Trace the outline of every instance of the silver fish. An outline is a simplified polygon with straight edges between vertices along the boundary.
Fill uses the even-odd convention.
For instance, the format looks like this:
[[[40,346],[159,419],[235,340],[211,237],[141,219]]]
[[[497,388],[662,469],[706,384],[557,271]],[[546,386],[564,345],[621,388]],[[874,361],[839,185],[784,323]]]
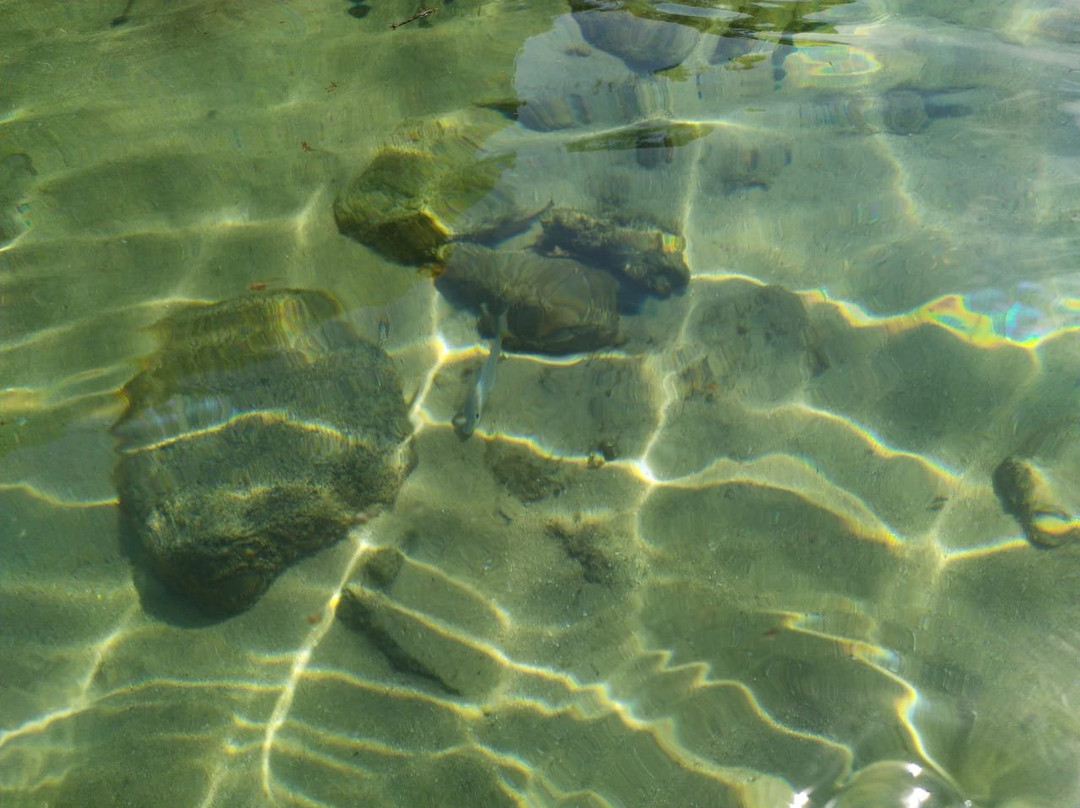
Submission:
[[[391,325],[389,313],[385,307],[380,309],[377,321],[377,327],[378,345],[381,347],[385,346],[389,339],[390,335],[390,329]]]
[[[462,408],[452,419],[452,423],[459,437],[466,439],[472,435],[480,421],[485,401],[494,383],[497,364],[501,355],[502,339],[506,329],[506,313],[499,316],[496,335],[489,341],[489,352],[471,389]]]

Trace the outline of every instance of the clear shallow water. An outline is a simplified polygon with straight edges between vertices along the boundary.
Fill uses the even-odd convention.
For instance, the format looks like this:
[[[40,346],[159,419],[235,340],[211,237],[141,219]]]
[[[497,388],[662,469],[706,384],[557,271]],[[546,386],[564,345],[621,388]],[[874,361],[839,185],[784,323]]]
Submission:
[[[931,805],[1060,806],[1077,801],[1076,548],[1037,549],[993,489],[994,470],[1010,455],[1032,461],[1049,481],[1034,504],[1072,516],[1077,505],[1077,70],[1080,19],[1069,5],[821,4],[750,15],[758,39],[730,43],[685,22],[734,16],[719,4],[659,5],[647,32],[600,19],[590,33],[563,3],[454,4],[393,30],[418,9],[395,3],[136,3],[122,24],[110,25],[124,5],[5,3],[0,66],[0,541],[0,627],[0,786],[5,806],[270,805],[791,806]],[[361,334],[385,341],[410,400],[417,464],[391,510],[283,574],[254,608],[230,620],[191,626],[146,609],[118,538],[112,425],[125,406],[119,392],[157,347],[151,325],[177,306],[261,292],[263,286],[326,290]],[[477,435],[461,443],[450,426],[484,354],[473,315],[449,307],[425,276],[339,234],[332,201],[382,147],[436,122],[447,128],[479,118],[481,155],[514,156],[491,194],[525,210],[557,205],[648,220],[684,236],[692,280],[686,292],[622,318],[624,342],[615,349],[560,359],[518,353],[502,361]],[[363,581],[379,551],[400,554],[381,609],[393,641],[415,664],[394,666],[377,642],[337,620],[342,586]],[[671,135],[658,149],[625,134],[643,121]],[[611,54],[629,39],[635,56]]]

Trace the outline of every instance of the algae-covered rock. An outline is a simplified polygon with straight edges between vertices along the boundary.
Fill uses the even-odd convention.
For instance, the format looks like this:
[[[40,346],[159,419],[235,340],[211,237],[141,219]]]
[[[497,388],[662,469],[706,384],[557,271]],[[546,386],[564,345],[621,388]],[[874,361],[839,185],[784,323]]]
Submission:
[[[319,292],[286,291],[184,309],[158,324],[161,349],[123,390],[129,405],[113,430],[120,446],[116,480],[121,508],[130,529],[138,557],[165,584],[208,614],[231,614],[251,606],[280,572],[300,557],[339,540],[364,513],[392,501],[411,465],[410,426],[394,366],[381,349],[356,335],[338,319],[336,302]]]
[[[464,231],[486,226],[461,217],[492,190],[503,170],[512,163],[513,156],[480,157],[480,143],[503,123],[495,113],[475,110],[453,116],[410,124],[377,153],[369,165],[337,196],[333,207],[338,230],[397,262],[408,264],[443,261],[448,243]],[[514,212],[503,209],[487,226],[498,229],[501,217],[512,217]]]
[[[555,208],[541,219],[543,231],[538,247],[550,253],[565,253],[593,266],[609,271],[618,279],[629,283],[638,290],[664,297],[688,285],[690,274],[684,259],[685,241],[682,237],[645,223],[627,224],[565,208]]]
[[[532,251],[497,251],[475,244],[457,244],[438,282],[440,288],[452,299],[458,300],[477,310],[492,313],[506,311],[508,331],[502,345],[511,350],[534,351],[553,354],[594,350],[614,344],[618,334],[617,285],[612,275],[567,258],[547,257]]]
[[[997,466],[992,477],[993,487],[1005,511],[1016,519],[1033,545],[1042,548],[1053,548],[1080,540],[1080,521],[1070,508],[1061,491],[1047,472],[1028,458],[1009,456]]]
[[[391,148],[379,153],[372,162],[335,201],[335,218],[341,232],[401,263],[418,263],[438,260],[442,247],[449,241],[450,231],[431,208],[431,201],[438,185],[438,168],[433,157],[423,152]]]
[[[1027,427],[1013,452],[996,467],[992,474],[992,484],[1004,510],[1018,522],[1031,544],[1039,548],[1055,548],[1080,543],[1080,420],[1071,414]]]

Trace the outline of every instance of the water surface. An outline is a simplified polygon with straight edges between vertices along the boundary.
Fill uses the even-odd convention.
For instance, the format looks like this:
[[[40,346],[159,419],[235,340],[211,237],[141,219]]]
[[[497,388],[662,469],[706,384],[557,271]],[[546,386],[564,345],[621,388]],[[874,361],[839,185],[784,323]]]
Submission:
[[[1076,802],[1080,740],[1073,521],[1080,507],[1080,265],[1080,13],[1068,2],[939,4],[901,0],[780,4],[443,0],[431,15],[403,0],[214,3],[194,0],[43,4],[11,0],[0,4],[0,620],[0,803],[13,806],[822,806],[1063,806]],[[189,621],[149,604],[118,534],[115,436],[124,387],[160,345],[152,325],[179,307],[288,288],[316,289],[337,299],[350,326],[391,353],[409,401],[417,463],[392,508],[283,574],[253,608],[229,620]],[[564,357],[511,353],[502,359],[475,435],[462,442],[451,425],[487,352],[474,314],[450,305],[430,278],[338,232],[333,201],[378,153],[458,126],[473,150],[447,150],[445,161],[499,160],[487,203],[532,212],[552,204],[661,229],[685,239],[689,287],[623,314],[618,346]],[[365,584],[388,558],[397,572],[379,591],[383,631],[409,663],[338,618],[344,588]],[[994,489],[994,471],[1012,457],[1042,474],[1026,525]],[[152,434],[231,414],[224,403],[185,401],[144,426]],[[527,249],[538,233],[529,223],[506,234],[499,249]],[[1048,513],[1064,525],[1062,542],[1042,541]],[[442,199],[462,233],[471,214]]]

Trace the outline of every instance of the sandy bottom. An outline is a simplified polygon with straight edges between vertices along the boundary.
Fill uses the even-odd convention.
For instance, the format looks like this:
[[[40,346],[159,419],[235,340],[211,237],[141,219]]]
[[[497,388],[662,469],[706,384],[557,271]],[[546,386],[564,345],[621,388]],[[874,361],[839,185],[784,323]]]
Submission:
[[[1031,507],[1067,522],[1080,512],[1080,367],[1076,227],[1080,213],[1080,155],[1076,135],[1076,12],[1028,4],[987,19],[926,19],[917,4],[836,6],[836,31],[789,54],[779,88],[767,59],[739,66],[709,63],[716,39],[702,35],[681,68],[645,77],[585,40],[562,3],[454,5],[394,30],[415,8],[379,2],[366,16],[347,3],[136,3],[124,25],[109,26],[124,5],[8,3],[10,60],[0,76],[0,692],[0,803],[17,807],[178,806],[824,806],[898,805],[921,787],[945,804],[1048,808],[1074,801],[1080,756],[1076,545],[1036,548],[993,490],[994,469],[1018,456],[1042,473]],[[175,305],[258,293],[263,287],[323,288],[339,300],[359,333],[384,340],[406,387],[418,461],[391,509],[282,575],[252,610],[226,621],[194,626],[145,609],[118,541],[110,427],[123,407],[118,391],[156,346],[150,325]],[[333,196],[408,119],[439,120],[475,103],[503,104],[516,93],[567,127],[538,133],[510,120],[483,148],[516,155],[498,190],[525,208],[546,202],[648,218],[685,233],[693,278],[685,292],[625,317],[617,350],[558,358],[511,354],[502,360],[478,433],[462,442],[450,427],[485,354],[472,315],[452,309],[422,276],[336,233]],[[656,163],[634,149],[594,150],[589,139],[642,119],[693,122],[700,134]],[[357,587],[378,603],[379,634],[351,629],[339,612]]]

